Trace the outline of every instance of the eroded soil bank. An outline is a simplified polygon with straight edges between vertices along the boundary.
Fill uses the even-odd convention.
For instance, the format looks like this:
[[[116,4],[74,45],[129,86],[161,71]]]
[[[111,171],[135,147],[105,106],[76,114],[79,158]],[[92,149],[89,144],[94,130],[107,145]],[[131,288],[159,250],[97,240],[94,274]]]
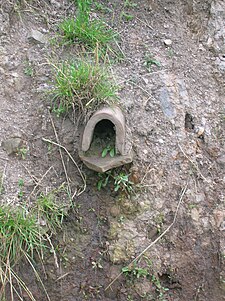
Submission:
[[[131,197],[114,191],[113,182],[98,191],[96,185],[100,177],[82,165],[78,157],[78,147],[81,132],[75,115],[57,116],[49,111],[51,99],[47,92],[53,83],[50,63],[79,55],[80,47],[60,46],[50,42],[57,32],[57,24],[67,16],[75,16],[76,7],[73,1],[65,0],[12,1],[2,0],[0,4],[0,139],[1,203],[14,206],[20,203],[18,181],[23,178],[23,200],[32,205],[39,192],[50,192],[69,180],[71,190],[74,195],[73,206],[64,222],[63,231],[52,238],[56,254],[47,253],[42,264],[37,255],[35,267],[43,282],[49,298],[29,266],[23,262],[16,268],[19,275],[26,283],[36,300],[68,301],[77,300],[126,300],[217,301],[225,299],[224,248],[225,213],[224,202],[225,172],[225,88],[224,83],[225,57],[225,4],[223,0],[185,1],[153,1],[100,1],[92,6],[92,18],[103,18],[120,35],[119,46],[125,58],[111,62],[111,69],[120,88],[119,96],[130,132],[135,155],[133,164],[126,167],[127,173],[132,173],[131,180],[138,184],[138,189]],[[63,156],[66,163],[67,180],[58,148],[45,142],[42,138],[56,140],[53,123],[61,144],[70,152],[86,179],[86,190],[78,196],[83,186],[79,171],[64,151]],[[123,273],[109,289],[105,290],[109,283],[137,256],[173,223],[176,211],[176,220],[168,232],[144,254],[133,269]],[[30,30],[36,30],[42,34],[35,39]],[[21,291],[22,300],[30,300],[26,293]],[[11,148],[19,146],[20,152],[13,153]],[[65,196],[61,201],[68,202]],[[7,300],[11,300],[10,291]]]

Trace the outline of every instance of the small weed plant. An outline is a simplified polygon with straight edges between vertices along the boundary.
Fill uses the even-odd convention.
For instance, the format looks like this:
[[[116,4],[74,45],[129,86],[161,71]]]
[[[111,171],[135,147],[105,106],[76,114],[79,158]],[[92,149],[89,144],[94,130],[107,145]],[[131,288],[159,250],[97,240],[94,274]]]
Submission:
[[[134,2],[129,0],[125,0],[124,5],[124,7],[129,8],[133,8],[137,7],[137,3]]]
[[[139,267],[138,268],[137,263],[134,263],[131,267],[127,266],[127,267],[122,268],[122,273],[126,276],[130,278],[137,279],[142,278],[140,277],[145,277],[149,276],[149,273],[147,269],[145,268]]]
[[[32,77],[34,76],[34,71],[33,67],[29,61],[28,60],[25,64],[24,70],[24,74],[27,76]]]
[[[18,193],[18,198],[21,199],[23,198],[24,194],[23,187],[24,189],[24,180],[20,178],[18,181],[19,192]]]
[[[133,20],[134,16],[128,13],[123,11],[120,15],[120,18],[126,22],[128,22],[132,20]]]
[[[111,147],[109,144],[108,146],[106,146],[103,150],[101,155],[102,157],[103,158],[107,156],[108,153],[112,159],[115,155],[116,151],[115,152],[115,147]]]
[[[111,171],[104,173],[99,173],[98,175],[99,179],[97,183],[97,188],[99,191],[103,188],[107,186],[110,181],[110,179],[112,175],[111,176]]]
[[[156,59],[154,58],[152,54],[146,54],[145,59],[144,65],[149,72],[153,71],[152,70],[152,66],[154,66],[154,65],[158,67],[161,67],[161,63]]]
[[[166,301],[165,294],[169,289],[164,287],[161,283],[159,277],[154,275],[152,275],[152,279],[151,280],[154,285],[155,285],[157,293],[158,293],[158,300],[161,301]]]
[[[118,173],[116,169],[103,173],[99,173],[99,179],[97,183],[97,187],[99,191],[103,188],[107,186],[108,184],[112,184],[113,186],[113,190],[116,192],[121,191],[119,192],[124,192],[128,195],[130,195],[134,193],[134,183],[129,180],[129,177],[130,175],[123,171],[122,171]]]
[[[152,269],[152,263],[149,259],[145,257],[145,261],[147,265],[148,266],[140,266],[140,263],[135,262],[131,265],[122,268],[122,273],[126,276],[128,280],[133,282],[136,280],[143,278],[148,278],[149,281],[151,281],[155,288],[156,295],[157,295],[155,300],[162,301],[166,301],[167,299],[165,295],[166,293],[169,289],[163,286],[158,275],[158,273]]]
[[[65,209],[57,203],[55,199],[55,195],[52,193],[47,194],[49,195],[43,195],[45,194],[40,195],[40,196],[37,201],[38,215],[39,222],[40,224],[40,219],[47,227],[47,229],[50,229],[52,233],[56,234],[57,230],[62,228],[62,223],[64,218],[66,214]]]
[[[17,153],[24,161],[26,159],[28,152],[28,150],[25,146],[17,149]]]
[[[104,13],[110,13],[113,11],[111,9],[104,5],[96,1],[94,3],[96,10],[97,10]]]
[[[28,61],[30,60],[26,60],[24,63],[24,67],[23,71],[26,76],[28,76],[33,77],[34,75],[34,70],[33,66],[31,62]]]
[[[114,191],[116,191],[120,190],[126,192],[127,194],[131,194],[133,191],[133,187],[134,183],[129,180],[129,174],[123,173],[125,172],[120,172],[118,175],[114,176]]]
[[[61,113],[68,112],[71,108],[78,109],[83,113],[89,110],[94,110],[102,103],[106,103],[110,104],[116,101],[116,93],[117,89],[116,85],[111,82],[105,70],[101,69],[98,65],[96,65],[83,61],[73,63],[65,62],[58,67],[55,66],[55,71],[56,73],[54,82],[54,86],[52,92],[54,96],[53,101],[53,109],[59,116]]]
[[[71,44],[77,41],[78,42],[90,47],[91,49],[95,49],[98,44],[99,49],[106,48],[109,43],[111,43],[115,36],[115,33],[111,29],[107,29],[105,24],[101,21],[97,20],[91,21],[87,20],[79,15],[75,20],[71,18],[63,21],[59,26],[62,33],[64,44]]]

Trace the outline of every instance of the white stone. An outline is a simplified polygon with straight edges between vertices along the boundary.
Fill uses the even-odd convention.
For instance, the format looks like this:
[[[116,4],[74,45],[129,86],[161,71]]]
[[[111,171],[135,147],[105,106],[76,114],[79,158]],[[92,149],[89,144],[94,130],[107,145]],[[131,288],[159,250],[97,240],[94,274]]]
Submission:
[[[166,39],[165,38],[164,43],[166,46],[171,46],[172,44],[172,40],[170,39]]]
[[[32,38],[40,43],[44,43],[43,44],[47,42],[48,41],[46,36],[39,31],[37,30],[32,29],[30,33],[29,39],[30,38]]]
[[[194,208],[191,210],[191,216],[194,221],[198,222],[199,220],[199,213],[198,209]]]
[[[200,126],[197,130],[197,136],[199,137],[203,135],[205,130],[206,129],[202,126]]]
[[[146,156],[148,154],[148,150],[146,149],[144,149],[143,152]]]

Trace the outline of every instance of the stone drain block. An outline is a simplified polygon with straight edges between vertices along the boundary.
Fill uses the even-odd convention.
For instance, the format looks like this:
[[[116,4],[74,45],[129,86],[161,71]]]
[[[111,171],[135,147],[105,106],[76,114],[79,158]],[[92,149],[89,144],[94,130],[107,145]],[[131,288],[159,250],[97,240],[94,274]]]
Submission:
[[[126,132],[126,128],[125,119],[123,114],[119,107],[105,107],[95,112],[89,120],[86,125],[83,134],[80,147],[79,154],[81,159],[87,167],[93,170],[100,172],[104,172],[110,169],[132,162],[133,156],[131,148],[127,150]],[[114,156],[110,156],[110,150],[114,148],[115,152]],[[102,156],[104,149],[108,149],[107,155],[104,157]]]

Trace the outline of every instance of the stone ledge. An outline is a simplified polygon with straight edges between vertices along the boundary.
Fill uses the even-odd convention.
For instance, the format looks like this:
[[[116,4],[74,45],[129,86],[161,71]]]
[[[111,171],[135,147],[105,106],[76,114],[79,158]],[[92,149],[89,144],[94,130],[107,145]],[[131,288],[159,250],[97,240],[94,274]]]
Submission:
[[[108,156],[104,158],[103,158],[96,156],[87,157],[83,152],[79,152],[79,156],[80,158],[84,163],[87,167],[98,172],[99,172],[103,173],[113,168],[115,168],[125,164],[131,163],[133,160],[133,153],[131,150],[127,155],[121,156],[123,155],[118,155],[114,157],[113,158]]]

